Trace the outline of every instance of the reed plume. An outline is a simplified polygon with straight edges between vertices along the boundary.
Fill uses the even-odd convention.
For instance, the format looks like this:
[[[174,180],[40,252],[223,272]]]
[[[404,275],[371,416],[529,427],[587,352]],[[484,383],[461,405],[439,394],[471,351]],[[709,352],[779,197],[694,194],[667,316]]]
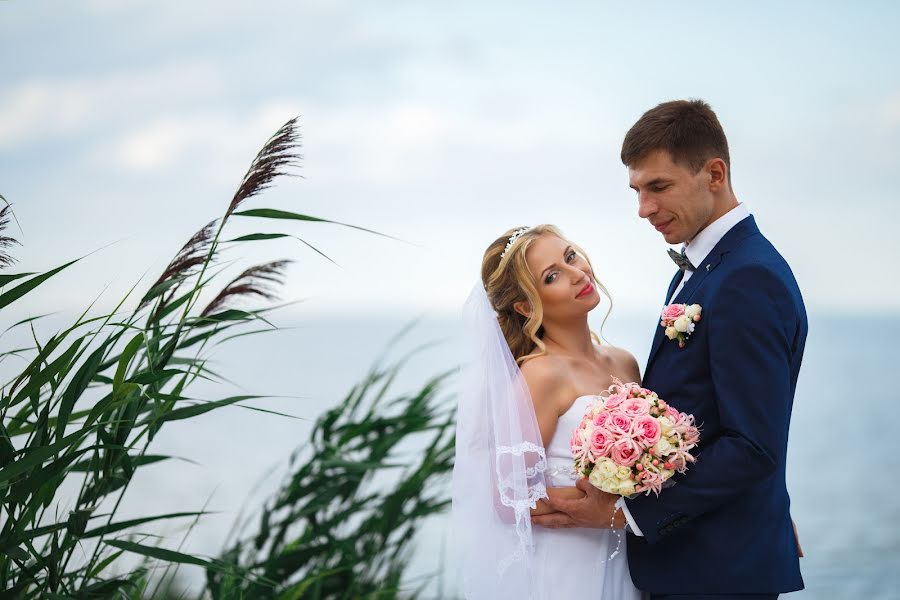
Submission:
[[[288,260],[279,260],[251,267],[246,270],[228,284],[206,307],[201,314],[202,318],[222,308],[237,298],[244,296],[257,296],[270,300],[277,298],[277,294],[273,290],[271,284],[282,284],[284,268],[292,261]]]
[[[15,239],[1,234],[6,228],[9,223],[9,219],[11,211],[11,205],[7,204],[0,210],[0,268],[9,266],[16,260],[5,251],[15,244],[21,244]]]
[[[193,235],[170,262],[156,281],[141,301],[139,308],[144,306],[157,296],[160,288],[168,282],[173,282],[167,286],[168,292],[166,296],[161,302],[157,312],[170,301],[179,287],[194,271],[194,267],[202,265],[207,256],[214,234],[214,229],[218,221],[217,219],[211,221]]]
[[[225,215],[226,219],[247,199],[270,187],[273,180],[282,175],[290,175],[287,168],[299,166],[301,155],[296,152],[301,137],[297,127],[297,117],[293,117],[282,126],[269,139],[253,160],[234,196]]]

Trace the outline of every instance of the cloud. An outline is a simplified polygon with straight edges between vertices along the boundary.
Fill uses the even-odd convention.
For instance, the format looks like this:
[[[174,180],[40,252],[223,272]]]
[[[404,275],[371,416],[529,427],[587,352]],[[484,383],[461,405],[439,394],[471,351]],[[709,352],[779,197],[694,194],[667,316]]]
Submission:
[[[25,81],[0,94],[0,151],[85,133],[94,133],[99,126],[131,120],[147,106],[170,107],[186,96],[199,95],[208,96],[216,94],[225,83],[218,68],[204,63],[192,63],[181,65],[166,65],[143,72],[117,72],[101,76],[53,80],[35,79]]]
[[[246,149],[259,147],[278,127],[296,114],[293,104],[275,101],[266,103],[245,113],[203,113],[196,115],[173,115],[163,116],[135,129],[126,132],[110,143],[104,145],[95,153],[94,157],[111,162],[129,171],[145,171],[166,169],[193,156],[203,156],[205,163],[215,166],[215,170],[232,173],[230,166],[239,162],[245,166],[248,162]]]

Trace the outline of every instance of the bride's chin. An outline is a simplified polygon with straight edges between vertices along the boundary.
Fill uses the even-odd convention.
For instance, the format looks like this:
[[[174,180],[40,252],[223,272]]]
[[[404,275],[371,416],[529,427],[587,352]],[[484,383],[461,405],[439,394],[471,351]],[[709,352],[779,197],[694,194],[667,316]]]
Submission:
[[[601,304],[601,299],[598,294],[598,296],[595,301],[590,304],[586,310],[586,312],[591,312]]]

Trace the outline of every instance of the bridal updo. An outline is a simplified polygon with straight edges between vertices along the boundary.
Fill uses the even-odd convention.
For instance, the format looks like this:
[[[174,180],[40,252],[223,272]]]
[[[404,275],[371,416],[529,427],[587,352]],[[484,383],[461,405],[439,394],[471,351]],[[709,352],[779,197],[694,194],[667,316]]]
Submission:
[[[545,234],[553,235],[568,242],[588,263],[593,274],[593,268],[588,257],[580,247],[565,238],[560,230],[552,225],[544,224],[529,228],[517,228],[511,229],[491,243],[485,252],[482,263],[481,278],[489,300],[497,314],[499,324],[513,356],[519,364],[529,359],[543,355],[546,350],[543,341],[543,310],[536,284],[536,279],[531,273],[526,262],[526,254],[533,241]],[[528,316],[522,315],[513,308],[516,302],[526,301],[532,309]],[[510,237],[521,229],[527,229],[518,236],[506,252]],[[595,279],[597,287],[609,298],[607,290]],[[599,337],[592,333],[596,342],[600,343]]]

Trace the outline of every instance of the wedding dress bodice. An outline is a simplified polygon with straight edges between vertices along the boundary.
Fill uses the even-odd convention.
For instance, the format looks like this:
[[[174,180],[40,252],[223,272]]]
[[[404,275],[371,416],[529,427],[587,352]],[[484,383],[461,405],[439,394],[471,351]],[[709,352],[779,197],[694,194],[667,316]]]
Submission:
[[[571,434],[579,425],[587,407],[597,396],[585,395],[577,398],[566,412],[559,417],[556,429],[550,443],[545,448],[547,463],[547,485],[555,487],[570,486],[575,485],[576,475],[570,444]]]

